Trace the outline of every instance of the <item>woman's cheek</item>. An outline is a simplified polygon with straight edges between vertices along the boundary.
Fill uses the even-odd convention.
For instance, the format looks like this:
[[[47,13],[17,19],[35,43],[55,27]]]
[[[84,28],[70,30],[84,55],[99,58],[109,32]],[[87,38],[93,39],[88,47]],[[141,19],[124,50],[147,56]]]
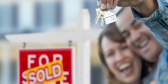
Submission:
[[[115,60],[115,59],[111,57],[110,56],[107,60],[106,58],[106,62],[108,67],[112,73],[115,73],[116,72],[115,63],[116,65]]]

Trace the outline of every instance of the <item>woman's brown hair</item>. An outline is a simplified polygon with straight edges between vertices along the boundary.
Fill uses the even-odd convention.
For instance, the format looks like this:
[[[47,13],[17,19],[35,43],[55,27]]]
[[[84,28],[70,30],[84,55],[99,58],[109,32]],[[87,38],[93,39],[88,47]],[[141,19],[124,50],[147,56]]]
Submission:
[[[107,79],[107,84],[123,84],[117,80],[114,76],[113,74],[109,69],[105,61],[101,45],[102,38],[105,36],[111,40],[115,42],[124,43],[125,41],[123,37],[121,35],[115,24],[111,24],[109,25],[103,30],[99,36],[98,43],[98,52],[100,60],[102,64],[103,69]],[[148,62],[144,60],[140,61],[142,62],[141,78],[141,80],[146,76],[147,76],[149,72],[149,67],[150,69],[153,64]]]

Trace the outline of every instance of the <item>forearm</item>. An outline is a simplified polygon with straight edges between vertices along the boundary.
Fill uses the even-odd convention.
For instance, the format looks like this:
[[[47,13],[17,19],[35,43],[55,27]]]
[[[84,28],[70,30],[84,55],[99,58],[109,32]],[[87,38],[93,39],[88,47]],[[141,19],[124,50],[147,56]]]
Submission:
[[[143,18],[141,14],[137,13],[137,9],[136,12],[134,8],[131,8],[132,13],[135,19],[139,20],[145,24],[148,28],[150,28],[151,31],[160,43],[160,44],[164,45],[162,46],[168,50],[168,36],[167,38],[168,34],[168,19],[167,21],[168,15],[168,3],[165,2],[164,4],[161,0],[157,0],[158,5],[157,7],[159,8],[155,9],[155,10],[152,14],[151,13],[149,18],[149,16],[144,18]]]
[[[136,5],[131,5],[131,7],[135,9],[139,14],[141,14],[142,17],[149,17],[157,8],[158,10],[158,5],[156,0],[145,0]]]

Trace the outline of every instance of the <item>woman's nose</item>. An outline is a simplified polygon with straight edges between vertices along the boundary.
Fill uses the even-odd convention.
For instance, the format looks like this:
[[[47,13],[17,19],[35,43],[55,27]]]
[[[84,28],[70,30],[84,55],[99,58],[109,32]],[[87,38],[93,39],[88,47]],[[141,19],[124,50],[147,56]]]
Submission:
[[[124,58],[124,54],[123,56],[122,52],[118,51],[116,54],[116,61],[118,62],[123,60]]]

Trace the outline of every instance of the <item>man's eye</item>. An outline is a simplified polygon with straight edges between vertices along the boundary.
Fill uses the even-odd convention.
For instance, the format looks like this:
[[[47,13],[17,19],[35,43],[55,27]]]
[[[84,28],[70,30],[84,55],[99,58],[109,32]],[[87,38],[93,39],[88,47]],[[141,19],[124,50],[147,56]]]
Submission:
[[[136,25],[135,28],[135,29],[139,29],[141,27],[142,23],[140,23]]]

